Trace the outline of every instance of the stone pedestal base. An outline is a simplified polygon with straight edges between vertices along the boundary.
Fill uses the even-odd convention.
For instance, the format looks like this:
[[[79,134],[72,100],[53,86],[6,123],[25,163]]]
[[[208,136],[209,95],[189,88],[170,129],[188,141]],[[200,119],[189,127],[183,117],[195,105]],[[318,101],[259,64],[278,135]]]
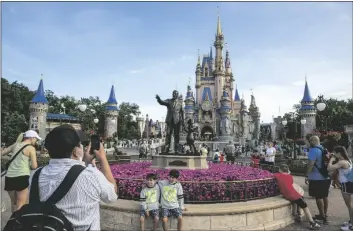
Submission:
[[[165,169],[190,169],[194,170],[199,169],[208,169],[207,156],[193,156],[171,155],[156,155],[158,156],[153,156],[151,169],[152,168]]]
[[[234,140],[233,136],[219,136],[218,139],[219,137],[219,141],[224,142],[229,141],[227,142],[232,141]]]

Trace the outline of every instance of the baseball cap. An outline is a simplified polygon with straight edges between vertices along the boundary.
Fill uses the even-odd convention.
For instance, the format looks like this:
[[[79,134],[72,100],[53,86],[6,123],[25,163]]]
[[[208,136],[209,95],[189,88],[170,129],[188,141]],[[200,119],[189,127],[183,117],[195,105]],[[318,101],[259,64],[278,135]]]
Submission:
[[[43,139],[40,137],[39,136],[37,132],[33,130],[29,130],[24,133],[24,138],[37,138],[39,140]]]

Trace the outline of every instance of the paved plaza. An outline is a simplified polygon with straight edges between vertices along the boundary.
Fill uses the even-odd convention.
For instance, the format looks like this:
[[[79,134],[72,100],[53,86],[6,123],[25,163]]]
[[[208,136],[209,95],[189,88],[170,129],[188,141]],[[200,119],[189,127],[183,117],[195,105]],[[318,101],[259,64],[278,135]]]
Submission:
[[[339,189],[333,189],[332,187],[330,194],[329,218],[331,222],[330,225],[322,225],[322,230],[339,230],[340,224],[347,220],[348,216],[346,206],[345,206]],[[1,216],[1,227],[3,228],[10,216],[9,205],[10,205],[9,200],[8,194],[3,190],[4,184],[4,179],[2,179],[2,202],[6,207],[6,211],[2,212]],[[307,185],[305,185],[303,177],[299,177],[295,176],[295,182],[301,186],[302,186],[305,191],[305,198],[308,203],[313,215],[314,214],[317,214],[317,210],[315,200],[308,197],[308,189]],[[286,230],[307,230],[308,224],[305,220],[300,224],[294,224],[286,228]]]

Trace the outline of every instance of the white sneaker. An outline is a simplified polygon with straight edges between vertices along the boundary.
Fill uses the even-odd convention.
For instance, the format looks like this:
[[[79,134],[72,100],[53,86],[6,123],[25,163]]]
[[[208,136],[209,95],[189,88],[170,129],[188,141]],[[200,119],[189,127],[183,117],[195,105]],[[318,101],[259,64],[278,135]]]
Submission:
[[[341,227],[344,227],[352,225],[350,222],[351,221],[346,221],[348,222],[343,222],[341,225]]]
[[[341,229],[339,230],[344,231],[352,231],[353,230],[353,226],[350,224],[346,226],[341,226]]]

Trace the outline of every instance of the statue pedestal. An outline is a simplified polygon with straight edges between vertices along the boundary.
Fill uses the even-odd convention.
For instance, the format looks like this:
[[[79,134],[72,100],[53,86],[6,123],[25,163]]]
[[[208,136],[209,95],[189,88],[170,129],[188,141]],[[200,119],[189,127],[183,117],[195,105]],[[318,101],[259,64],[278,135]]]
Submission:
[[[152,157],[152,164],[151,168],[164,169],[189,169],[193,170],[200,169],[208,169],[208,164],[207,159],[206,161],[207,156],[198,156],[176,155],[165,155],[161,154],[163,155],[157,155]]]
[[[218,139],[219,137],[219,141],[224,142],[229,141],[233,141],[234,139],[234,137],[230,135],[228,136],[219,136]]]

